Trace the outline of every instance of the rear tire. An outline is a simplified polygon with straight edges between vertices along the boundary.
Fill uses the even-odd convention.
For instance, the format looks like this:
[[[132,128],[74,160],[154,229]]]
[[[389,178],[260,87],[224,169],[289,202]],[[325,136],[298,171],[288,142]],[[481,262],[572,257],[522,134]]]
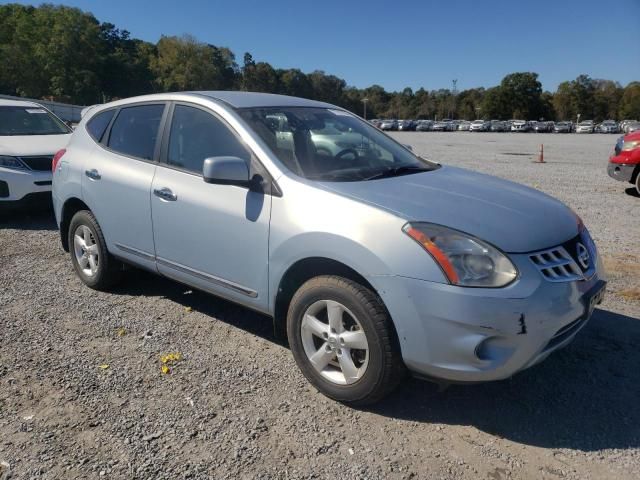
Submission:
[[[304,283],[292,298],[287,315],[287,335],[295,361],[306,378],[318,391],[332,399],[352,405],[365,405],[375,403],[391,392],[399,384],[405,373],[405,368],[390,317],[380,298],[369,289],[351,280],[336,276],[318,276]]]
[[[636,173],[635,186],[636,192],[640,197],[640,166],[636,168]]]
[[[108,252],[102,231],[93,214],[87,210],[80,210],[72,218],[68,232],[69,250],[73,265],[77,274],[84,284],[95,290],[106,290],[113,286],[121,277],[122,265]]]

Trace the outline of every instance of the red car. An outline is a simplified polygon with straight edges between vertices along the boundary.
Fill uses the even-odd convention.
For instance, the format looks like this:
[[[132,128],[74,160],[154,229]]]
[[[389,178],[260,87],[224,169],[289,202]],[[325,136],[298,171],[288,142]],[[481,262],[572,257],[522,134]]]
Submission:
[[[637,192],[640,196],[640,130],[619,138],[615,148],[615,154],[609,158],[608,171],[609,176],[617,180],[624,181],[634,184]]]

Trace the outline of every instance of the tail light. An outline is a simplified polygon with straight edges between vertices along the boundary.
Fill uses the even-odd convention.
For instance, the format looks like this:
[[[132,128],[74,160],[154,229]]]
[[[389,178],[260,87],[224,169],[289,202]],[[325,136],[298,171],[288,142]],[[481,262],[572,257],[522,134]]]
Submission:
[[[59,162],[59,161],[66,152],[66,149],[60,149],[54,156],[52,160],[52,165],[51,167],[53,173],[56,169]]]

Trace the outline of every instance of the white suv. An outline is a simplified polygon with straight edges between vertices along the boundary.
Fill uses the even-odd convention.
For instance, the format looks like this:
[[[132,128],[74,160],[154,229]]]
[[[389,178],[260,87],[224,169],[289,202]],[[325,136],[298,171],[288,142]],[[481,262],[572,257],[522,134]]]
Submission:
[[[34,102],[6,100],[0,99],[0,207],[23,205],[49,205],[52,179],[51,167],[53,155],[66,146],[72,131],[65,123],[44,107]]]

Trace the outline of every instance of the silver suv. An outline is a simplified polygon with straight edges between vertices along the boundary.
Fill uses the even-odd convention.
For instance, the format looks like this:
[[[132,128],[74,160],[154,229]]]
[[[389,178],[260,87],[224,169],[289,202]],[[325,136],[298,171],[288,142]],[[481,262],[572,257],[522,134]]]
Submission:
[[[397,385],[405,372],[445,381],[472,382],[502,379],[536,363],[572,340],[602,298],[605,284],[600,260],[591,237],[577,215],[558,201],[535,190],[503,180],[424,160],[374,127],[343,109],[325,103],[275,95],[237,92],[194,92],[155,95],[124,100],[90,109],[79,125],[65,150],[54,157],[53,200],[62,242],[80,279],[91,288],[107,289],[121,276],[123,263],[138,266],[270,315],[278,331],[286,331],[295,360],[306,378],[328,397],[354,404],[374,403]]]

